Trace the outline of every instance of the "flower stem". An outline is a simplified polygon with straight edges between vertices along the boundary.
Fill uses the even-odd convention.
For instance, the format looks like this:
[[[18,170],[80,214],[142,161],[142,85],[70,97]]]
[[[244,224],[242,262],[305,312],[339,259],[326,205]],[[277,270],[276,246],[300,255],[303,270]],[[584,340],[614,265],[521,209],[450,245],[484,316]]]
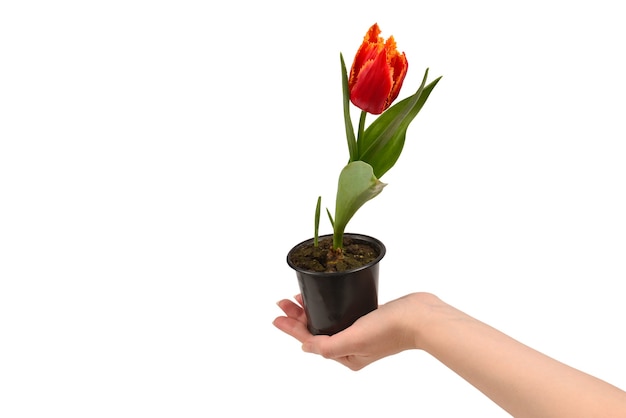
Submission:
[[[362,137],[364,132],[365,122],[367,112],[363,111],[361,111],[359,122],[357,140],[357,144],[360,143]],[[360,156],[359,154],[359,158],[360,160]],[[358,150],[358,145],[357,148]]]

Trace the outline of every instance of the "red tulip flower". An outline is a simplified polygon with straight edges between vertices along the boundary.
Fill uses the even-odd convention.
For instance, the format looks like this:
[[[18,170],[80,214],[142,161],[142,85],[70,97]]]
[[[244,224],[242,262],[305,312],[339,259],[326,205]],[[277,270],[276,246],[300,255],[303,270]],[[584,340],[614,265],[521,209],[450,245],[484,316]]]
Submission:
[[[376,22],[368,31],[364,38],[363,42],[357,52],[351,69],[348,84],[351,102],[357,107],[366,112],[377,115],[386,110],[397,97],[408,69],[408,64],[405,54],[398,52],[394,38],[390,36],[386,41],[379,36],[381,32]]]

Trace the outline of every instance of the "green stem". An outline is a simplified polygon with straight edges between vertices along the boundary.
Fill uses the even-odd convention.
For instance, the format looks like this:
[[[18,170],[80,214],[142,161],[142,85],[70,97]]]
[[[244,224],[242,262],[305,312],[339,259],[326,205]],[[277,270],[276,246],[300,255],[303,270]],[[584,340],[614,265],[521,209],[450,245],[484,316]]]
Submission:
[[[359,143],[362,137],[364,132],[365,122],[367,112],[363,111],[361,111],[358,129],[357,144]],[[359,160],[360,158],[360,152],[359,154]]]
[[[343,230],[339,231],[335,230],[333,236],[333,249],[343,248],[343,238],[344,232]]]

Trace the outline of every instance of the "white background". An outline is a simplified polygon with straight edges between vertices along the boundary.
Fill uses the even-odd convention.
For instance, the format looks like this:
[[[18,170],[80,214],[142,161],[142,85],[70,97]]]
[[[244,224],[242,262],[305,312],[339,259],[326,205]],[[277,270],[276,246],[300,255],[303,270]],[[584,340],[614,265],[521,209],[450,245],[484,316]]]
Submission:
[[[341,109],[339,52],[349,64],[368,27],[378,21],[385,37],[393,35],[410,62],[401,98],[415,91],[426,67],[443,78],[410,129],[401,161],[383,178],[388,188],[358,213],[347,229],[381,238],[389,250],[381,265],[381,303],[414,291],[427,291],[545,353],[626,389],[624,282],[626,278],[626,159],[624,27],[620,1],[502,1],[374,2],[132,1],[5,1],[0,7],[0,417],[138,417],[345,416],[502,417],[508,414],[424,352],[405,352],[355,373],[323,358],[302,353],[298,343],[274,329],[270,322],[280,313],[274,302],[298,293],[295,275],[284,262],[290,247],[312,235],[312,215],[318,194],[332,210],[337,176],[347,156]]]

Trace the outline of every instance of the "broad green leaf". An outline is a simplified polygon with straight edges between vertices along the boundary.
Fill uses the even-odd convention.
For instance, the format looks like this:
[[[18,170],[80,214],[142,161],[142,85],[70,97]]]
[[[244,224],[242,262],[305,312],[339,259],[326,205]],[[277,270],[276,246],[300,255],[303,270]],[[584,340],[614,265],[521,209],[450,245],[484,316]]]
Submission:
[[[343,241],[343,234],[348,223],[353,216],[362,205],[379,194],[386,184],[379,181],[374,175],[372,167],[368,164],[362,161],[355,161],[348,164],[341,172],[339,179],[336,202],[334,226],[333,246],[341,249]]]
[[[390,107],[371,124],[365,131],[358,144],[360,160],[367,162],[372,166],[375,175],[380,178],[391,168],[395,165],[403,149],[407,130],[409,125],[421,109],[441,77],[437,78],[429,84],[425,85],[428,73],[427,68],[422,83],[416,93]]]

